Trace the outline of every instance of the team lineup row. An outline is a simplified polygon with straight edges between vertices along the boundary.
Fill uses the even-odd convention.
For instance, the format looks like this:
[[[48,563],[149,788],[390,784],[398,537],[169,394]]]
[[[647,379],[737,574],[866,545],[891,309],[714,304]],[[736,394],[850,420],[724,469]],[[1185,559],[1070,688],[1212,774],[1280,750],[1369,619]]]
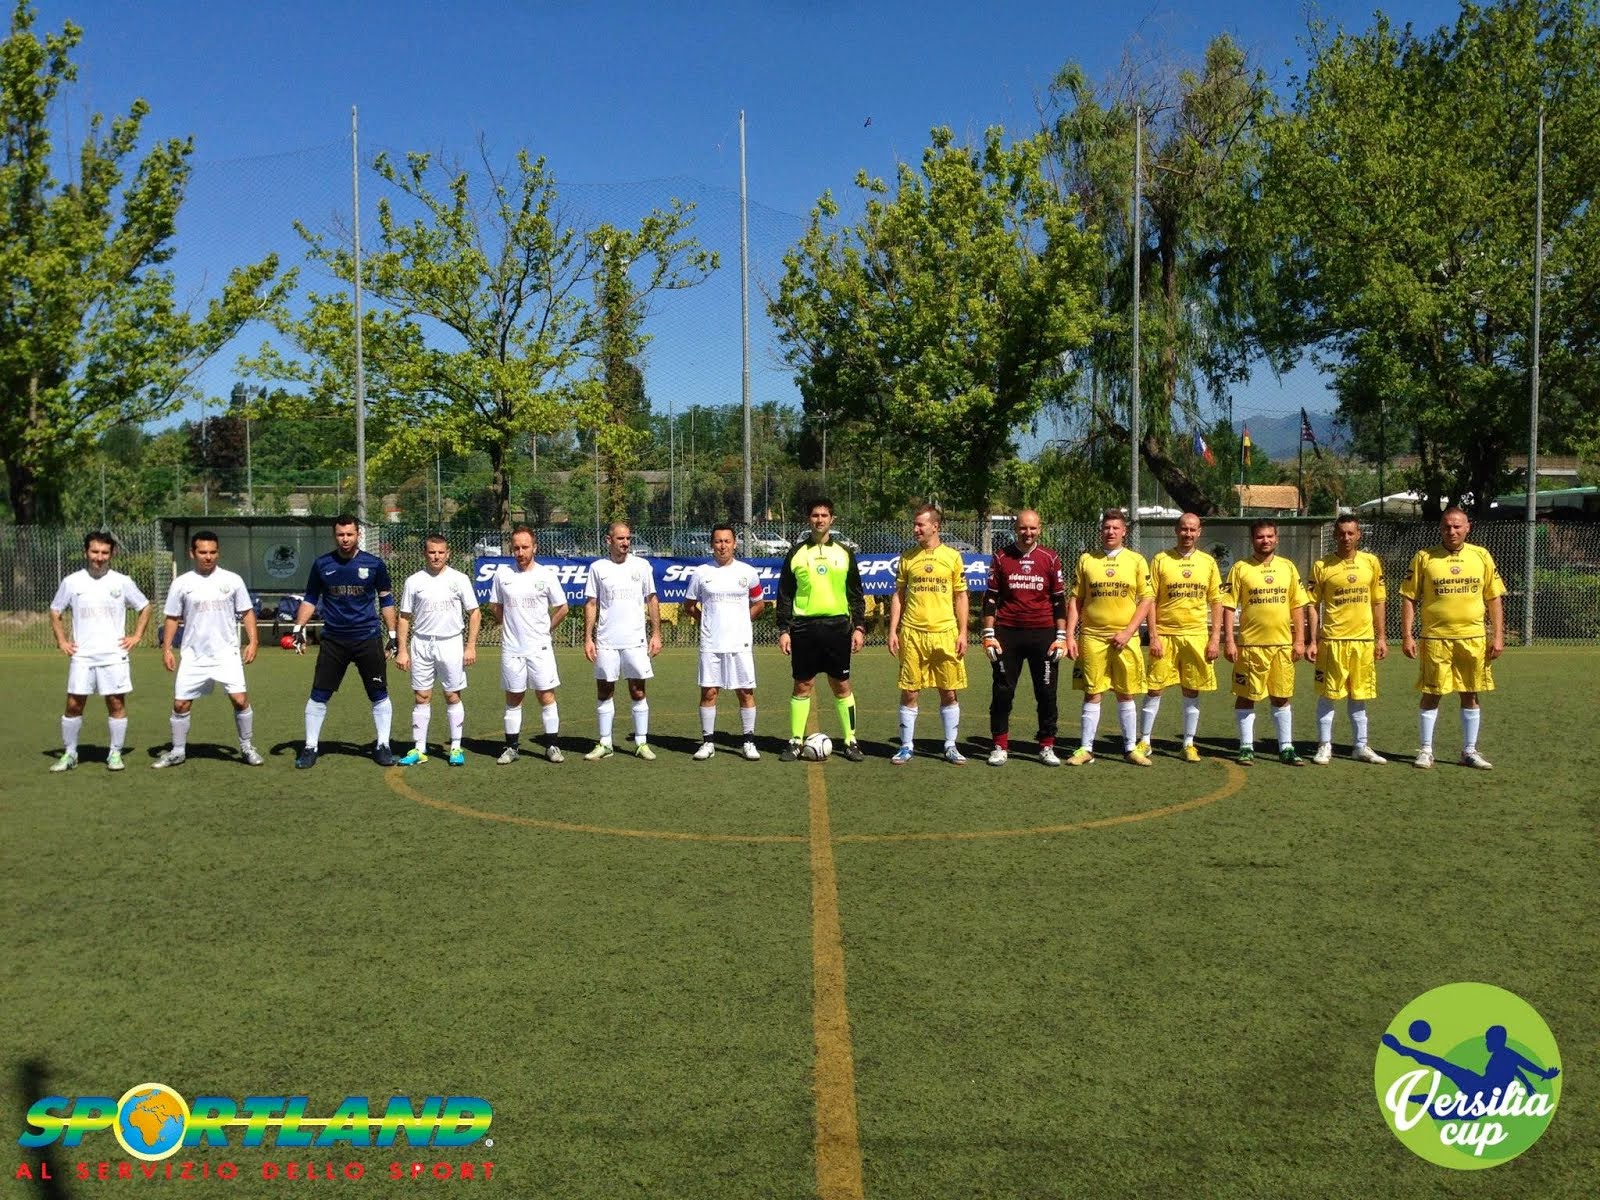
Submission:
[[[1213,557],[1198,549],[1202,521],[1187,513],[1174,526],[1174,545],[1147,559],[1125,546],[1126,520],[1118,510],[1103,515],[1100,549],[1083,553],[1070,574],[1056,553],[1041,545],[1038,513],[1025,510],[1016,517],[1015,540],[992,555],[981,610],[982,647],[992,668],[989,765],[1004,766],[1011,754],[1009,719],[1025,667],[1036,701],[1038,762],[1048,766],[1092,764],[1104,694],[1114,693],[1125,762],[1146,768],[1164,690],[1182,691],[1182,758],[1196,762],[1200,694],[1217,690],[1216,660],[1230,663],[1240,765],[1255,762],[1255,705],[1268,699],[1281,763],[1304,766],[1291,736],[1295,662],[1315,664],[1319,766],[1331,761],[1337,700],[1346,701],[1357,761],[1383,764],[1369,745],[1366,703],[1377,695],[1376,662],[1387,654],[1383,565],[1360,548],[1360,524],[1348,515],[1335,524],[1335,551],[1314,564],[1308,586],[1293,561],[1276,555],[1277,529],[1270,519],[1252,525],[1252,557],[1235,562],[1224,580]],[[334,519],[334,549],[313,562],[291,641],[304,654],[307,622],[319,614],[323,624],[296,767],[314,768],[328,704],[353,664],[371,703],[380,766],[427,762],[433,693],[444,693],[448,763],[462,766],[466,669],[476,662],[481,609],[468,576],[449,566],[449,544],[439,535],[425,539],[425,567],[405,580],[398,603],[384,561],[362,549],[355,519]],[[1489,553],[1467,541],[1471,523],[1460,509],[1442,515],[1440,545],[1417,553],[1402,584],[1402,651],[1419,662],[1419,768],[1433,766],[1433,736],[1442,696],[1460,693],[1463,766],[1490,768],[1478,748],[1481,693],[1493,689],[1491,662],[1503,652],[1503,586]],[[817,675],[826,677],[834,699],[843,758],[860,762],[850,661],[865,647],[865,602],[854,553],[832,538],[833,504],[821,498],[809,507],[810,534],[785,557],[776,594],[778,641],[793,675],[784,762],[827,754],[826,739],[805,739]],[[945,762],[966,763],[958,745],[971,613],[962,556],[940,542],[940,510],[927,504],[913,514],[913,545],[901,556],[889,616],[888,650],[899,660],[899,766],[911,760],[921,692],[937,691]],[[254,607],[243,579],[219,565],[219,538],[202,530],[189,541],[192,566],[168,591],[160,640],[164,667],[175,676],[170,746],[152,765],[163,770],[185,762],[193,701],[221,686],[233,706],[243,763],[261,766],[244,671],[259,649]],[[152,606],[132,580],[111,568],[113,538],[93,532],[84,539],[85,566],[61,581],[50,614],[58,646],[70,661],[58,773],[75,768],[87,696],[103,695],[108,711],[109,769],[122,770],[131,651],[143,638]],[[594,761],[614,755],[615,685],[626,680],[635,756],[650,761],[648,683],[663,642],[653,567],[630,553],[631,529],[620,521],[607,530],[607,556],[591,564],[585,589],[583,645],[596,681]],[[502,627],[501,681],[505,697],[503,766],[519,759],[524,698],[531,689],[539,705],[544,755],[563,761],[553,636],[570,609],[558,576],[536,561],[536,534],[519,526],[511,535],[511,563],[495,572],[487,605]],[[713,756],[717,699],[724,689],[736,694],[743,758],[757,760],[753,622],[767,604],[756,569],[734,558],[735,529],[721,524],[712,533],[713,558],[690,576],[684,612],[699,625],[700,761]],[[412,748],[397,758],[392,749],[388,656],[409,673],[413,695]],[[1079,745],[1064,759],[1056,754],[1058,670],[1070,660],[1073,688],[1083,694]]]

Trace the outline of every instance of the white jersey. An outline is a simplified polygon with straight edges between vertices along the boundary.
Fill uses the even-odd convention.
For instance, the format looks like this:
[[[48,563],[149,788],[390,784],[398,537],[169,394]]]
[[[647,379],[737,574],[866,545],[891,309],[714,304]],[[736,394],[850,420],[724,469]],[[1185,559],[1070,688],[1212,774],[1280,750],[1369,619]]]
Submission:
[[[239,655],[239,616],[252,608],[251,598],[243,579],[233,572],[216,566],[208,575],[192,570],[175,579],[165,601],[165,616],[182,619],[182,656],[185,661],[197,664],[215,664]]]
[[[723,567],[711,562],[696,566],[688,580],[686,598],[697,602],[701,609],[700,645],[703,650],[721,653],[750,649],[753,642],[753,628],[750,613],[751,605],[762,598],[763,590],[757,570],[735,559]]]
[[[410,617],[413,635],[430,638],[460,637],[465,630],[465,615],[479,607],[472,583],[465,574],[447,565],[436,576],[425,569],[412,573],[404,583],[398,612]]]
[[[620,649],[639,646],[646,642],[646,600],[657,593],[653,569],[648,560],[630,554],[620,563],[608,557],[591,562],[584,597],[598,600],[598,614],[595,638],[597,647]]]
[[[125,661],[128,655],[119,643],[126,634],[126,612],[142,610],[150,602],[132,580],[116,570],[109,569],[96,580],[87,569],[80,569],[63,579],[50,606],[52,611],[60,613],[70,609],[72,614],[70,639],[78,647],[73,659],[85,665],[103,666]]]
[[[506,657],[530,656],[550,649],[552,644],[550,628],[551,613],[568,603],[560,581],[553,568],[534,563],[524,572],[513,566],[501,565],[494,576],[490,599],[503,607],[502,654]]]

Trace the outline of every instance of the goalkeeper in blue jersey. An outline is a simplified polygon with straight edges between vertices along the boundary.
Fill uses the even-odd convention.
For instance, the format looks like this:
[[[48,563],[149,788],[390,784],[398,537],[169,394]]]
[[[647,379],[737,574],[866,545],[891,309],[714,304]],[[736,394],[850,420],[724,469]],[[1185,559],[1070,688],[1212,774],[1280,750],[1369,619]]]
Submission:
[[[294,764],[303,770],[316,766],[320,732],[329,702],[351,664],[356,665],[371,704],[376,734],[375,761],[384,768],[395,764],[390,742],[392,707],[387,691],[386,656],[397,649],[396,614],[389,570],[380,558],[359,549],[360,529],[355,517],[340,514],[333,522],[336,550],[317,558],[311,568],[304,598],[296,613],[292,635],[295,652],[303,655],[306,641],[305,625],[316,611],[322,612],[323,630],[311,691],[305,712],[305,743]]]

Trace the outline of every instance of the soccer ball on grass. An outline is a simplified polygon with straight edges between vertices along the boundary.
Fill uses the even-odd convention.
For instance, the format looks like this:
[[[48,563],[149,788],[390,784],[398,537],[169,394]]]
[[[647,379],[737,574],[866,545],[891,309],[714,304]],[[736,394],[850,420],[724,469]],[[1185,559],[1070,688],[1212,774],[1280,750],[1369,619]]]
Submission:
[[[831,739],[826,735],[819,732],[812,734],[806,738],[802,748],[801,757],[808,761],[822,761],[831,755],[833,747]]]

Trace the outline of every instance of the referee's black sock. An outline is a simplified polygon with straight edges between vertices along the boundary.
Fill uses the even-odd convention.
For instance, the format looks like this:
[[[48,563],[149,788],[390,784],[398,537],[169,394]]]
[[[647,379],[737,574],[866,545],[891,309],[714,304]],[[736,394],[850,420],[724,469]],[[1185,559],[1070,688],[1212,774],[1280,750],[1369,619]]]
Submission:
[[[509,747],[517,747],[519,740],[519,733],[505,733],[505,744]]]

